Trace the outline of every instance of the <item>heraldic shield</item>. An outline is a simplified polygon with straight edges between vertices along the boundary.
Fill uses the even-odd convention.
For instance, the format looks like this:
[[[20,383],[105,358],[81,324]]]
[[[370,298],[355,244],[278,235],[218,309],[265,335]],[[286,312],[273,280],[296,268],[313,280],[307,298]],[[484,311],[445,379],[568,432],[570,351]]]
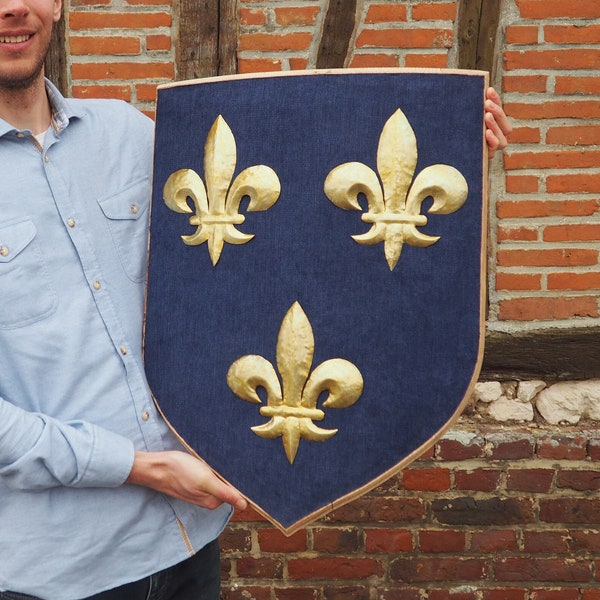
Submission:
[[[288,534],[374,487],[405,466],[435,442],[459,414],[476,381],[482,357],[485,289],[486,155],[483,122],[486,73],[473,71],[337,70],[205,79],[163,86],[158,93],[144,354],[149,384],[162,414],[185,445],[241,491],[259,512]]]

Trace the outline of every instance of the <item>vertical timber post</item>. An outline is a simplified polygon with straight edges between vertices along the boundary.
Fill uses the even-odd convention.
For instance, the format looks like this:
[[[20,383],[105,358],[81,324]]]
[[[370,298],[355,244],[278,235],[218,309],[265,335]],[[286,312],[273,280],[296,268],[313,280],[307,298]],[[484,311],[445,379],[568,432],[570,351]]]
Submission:
[[[66,55],[66,26],[65,22],[67,13],[66,2],[62,3],[62,15],[60,20],[54,24],[49,50],[46,58],[44,67],[45,71],[45,76],[52,81],[63,95],[68,96],[68,90],[67,60]]]
[[[218,75],[232,74],[237,71],[237,49],[238,27],[237,4],[236,0],[176,0],[174,7],[176,18],[176,55],[175,59],[176,77],[179,80],[193,79]]]
[[[350,42],[356,22],[356,12],[357,4],[356,0],[329,0],[317,56],[316,65],[318,69],[337,68],[343,68],[349,51]]]

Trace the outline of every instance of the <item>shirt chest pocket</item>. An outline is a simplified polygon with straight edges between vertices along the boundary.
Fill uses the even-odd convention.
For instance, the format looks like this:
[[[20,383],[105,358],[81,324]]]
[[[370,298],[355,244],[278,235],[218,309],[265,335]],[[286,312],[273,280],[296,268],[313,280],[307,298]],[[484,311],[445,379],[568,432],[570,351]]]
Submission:
[[[0,224],[0,296],[2,309],[0,313],[0,329],[11,329],[30,324],[43,319],[55,311],[58,304],[58,297],[52,285],[48,270],[37,242],[37,231],[33,222],[27,218],[17,221]]]
[[[148,241],[148,220],[150,188],[149,179],[143,178],[116,194],[98,199],[98,203],[106,219],[114,245],[125,273],[133,282],[140,282],[145,278]]]

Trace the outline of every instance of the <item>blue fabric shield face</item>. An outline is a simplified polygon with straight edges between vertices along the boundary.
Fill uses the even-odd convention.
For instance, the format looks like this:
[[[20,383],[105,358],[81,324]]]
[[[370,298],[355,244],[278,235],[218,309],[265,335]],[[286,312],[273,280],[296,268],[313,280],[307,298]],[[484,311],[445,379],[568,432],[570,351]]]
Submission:
[[[454,418],[477,377],[482,351],[485,223],[483,105],[486,77],[482,72],[346,71],[219,79],[162,87],[158,97],[145,339],[145,362],[150,387],[164,415],[184,443],[249,498],[257,509],[287,533],[369,489],[405,465],[436,440]]]

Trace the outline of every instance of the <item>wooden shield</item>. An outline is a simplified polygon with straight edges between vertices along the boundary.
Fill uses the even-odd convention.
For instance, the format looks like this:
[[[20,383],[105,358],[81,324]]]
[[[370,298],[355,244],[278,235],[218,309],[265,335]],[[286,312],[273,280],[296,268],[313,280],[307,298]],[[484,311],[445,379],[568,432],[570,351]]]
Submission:
[[[288,534],[377,485],[432,445],[457,417],[477,378],[482,357],[485,289],[486,157],[483,120],[486,73],[470,71],[342,70],[215,78],[163,86],[158,92],[154,178],[145,336],[145,363],[150,386],[161,411],[188,448],[208,462],[221,477],[235,485],[263,515]]]

